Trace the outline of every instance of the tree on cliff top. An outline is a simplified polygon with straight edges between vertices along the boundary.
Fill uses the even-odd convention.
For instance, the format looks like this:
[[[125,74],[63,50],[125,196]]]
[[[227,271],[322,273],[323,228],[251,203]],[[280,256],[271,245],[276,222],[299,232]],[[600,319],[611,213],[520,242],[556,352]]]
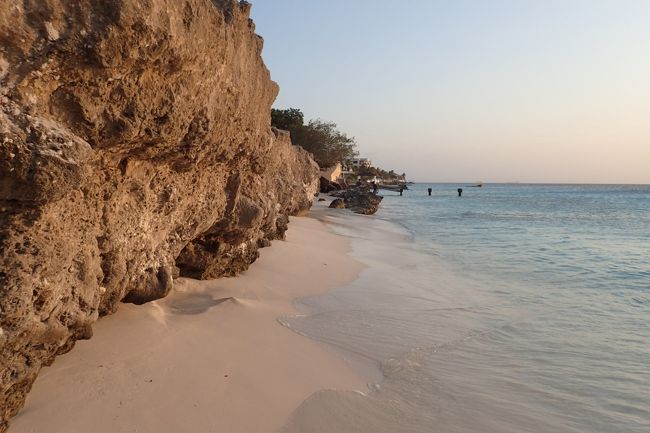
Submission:
[[[300,109],[290,108],[284,110],[272,109],[272,125],[277,128],[289,131],[291,135],[292,143],[300,146],[314,155],[314,160],[323,168],[330,167],[338,163],[354,157],[358,154],[355,149],[356,145],[355,139],[350,137],[338,130],[336,123],[323,121],[319,119],[311,120],[305,125],[304,116]]]
[[[279,129],[291,132],[304,126],[304,116],[300,109],[290,108],[285,110],[273,109],[271,110],[272,118],[272,125]]]

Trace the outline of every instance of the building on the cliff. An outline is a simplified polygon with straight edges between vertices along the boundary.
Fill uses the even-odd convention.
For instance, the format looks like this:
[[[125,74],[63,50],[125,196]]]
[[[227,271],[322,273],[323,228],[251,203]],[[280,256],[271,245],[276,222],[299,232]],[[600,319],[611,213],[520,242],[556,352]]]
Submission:
[[[353,158],[348,161],[348,168],[353,169],[367,168],[371,168],[373,166],[371,160],[367,158]]]

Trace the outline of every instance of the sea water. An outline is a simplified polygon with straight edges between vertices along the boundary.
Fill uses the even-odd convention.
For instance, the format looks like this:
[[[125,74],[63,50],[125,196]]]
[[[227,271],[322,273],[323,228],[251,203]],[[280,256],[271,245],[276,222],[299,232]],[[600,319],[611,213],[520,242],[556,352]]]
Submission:
[[[335,348],[344,355],[378,367],[382,374],[364,394],[326,390],[312,396],[294,413],[283,432],[299,432],[584,433],[650,433],[650,186],[516,185],[485,185],[481,188],[447,184],[414,184],[403,196],[387,191],[379,212],[370,218],[332,210],[319,215],[335,232],[351,239],[352,256],[368,266],[354,283],[321,296],[300,301],[307,315],[282,319],[284,324]],[[457,197],[456,188],[464,187],[463,197]]]

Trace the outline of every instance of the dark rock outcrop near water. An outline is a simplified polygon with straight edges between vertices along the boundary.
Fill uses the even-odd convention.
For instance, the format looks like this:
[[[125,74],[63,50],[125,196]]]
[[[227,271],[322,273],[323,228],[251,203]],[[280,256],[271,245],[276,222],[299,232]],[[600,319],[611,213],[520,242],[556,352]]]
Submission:
[[[356,213],[360,214],[369,215],[376,213],[383,198],[383,197],[375,194],[366,188],[356,187],[354,188],[349,188],[345,190],[337,191],[330,193],[330,196],[336,197],[342,200],[346,208],[351,210]]]
[[[326,178],[321,176],[320,179],[320,185],[319,192],[327,194],[333,191],[338,191],[342,189],[341,185],[339,183],[331,181],[330,180]]]
[[[30,1],[0,0],[0,431],[6,430],[8,419],[18,412],[40,369],[92,334],[92,324],[101,316],[115,312],[121,301],[140,303],[166,296],[178,275],[207,278],[239,273],[257,258],[257,248],[284,236],[289,216],[308,210],[318,187],[318,168],[306,152],[291,145],[288,134],[271,130],[270,109],[278,90],[261,58],[262,42],[249,18],[250,4],[233,0],[132,0]]]
[[[340,198],[336,198],[329,204],[329,208],[334,209],[345,209],[346,207],[344,200]]]

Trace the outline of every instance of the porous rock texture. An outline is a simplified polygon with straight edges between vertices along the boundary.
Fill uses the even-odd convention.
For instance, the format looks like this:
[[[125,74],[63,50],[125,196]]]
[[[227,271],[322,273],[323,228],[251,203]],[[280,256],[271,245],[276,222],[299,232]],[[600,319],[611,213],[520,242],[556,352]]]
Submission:
[[[270,107],[278,91],[261,59],[262,42],[249,18],[250,4],[229,0],[0,0],[0,432],[7,428],[8,419],[17,413],[41,367],[72,348],[76,340],[90,337],[92,324],[101,316],[114,312],[121,301],[140,303],[166,296],[178,275],[207,278],[236,274],[257,258],[257,249],[284,235],[289,216],[308,209],[318,188],[318,167],[304,150],[291,145],[288,134],[270,128]]]

